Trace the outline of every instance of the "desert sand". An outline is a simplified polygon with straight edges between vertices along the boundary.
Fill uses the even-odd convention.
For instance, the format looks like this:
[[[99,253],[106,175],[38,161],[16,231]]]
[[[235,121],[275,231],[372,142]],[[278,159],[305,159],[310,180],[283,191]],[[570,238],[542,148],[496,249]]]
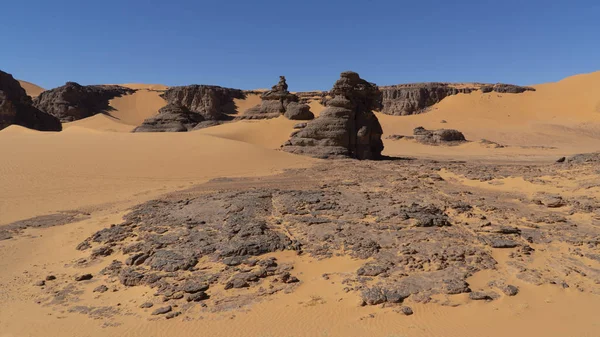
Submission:
[[[36,97],[44,91],[45,91],[45,89],[39,86],[29,82],[20,80],[19,82],[21,86],[25,90],[28,95],[32,97]]]
[[[70,304],[98,307],[121,307],[128,314],[110,318],[71,312],[67,306],[54,304],[33,283],[51,274],[71,279],[73,275],[88,272],[96,274],[110,262],[112,256],[101,263],[78,267],[73,262],[90,254],[74,249],[78,244],[97,231],[119,223],[133,206],[175,192],[198,186],[213,179],[239,177],[270,177],[292,169],[304,169],[324,165],[324,161],[285,153],[277,149],[287,140],[295,122],[282,118],[254,121],[238,121],[187,133],[134,134],[129,131],[166,104],[159,94],[167,87],[160,85],[127,84],[139,92],[112,100],[110,116],[100,115],[66,124],[61,133],[46,133],[13,126],[0,131],[0,228],[15,221],[66,211],[76,210],[85,216],[81,220],[48,228],[29,228],[21,235],[0,242],[0,336],[167,336],[176,331],[181,336],[449,336],[564,336],[591,337],[600,335],[600,289],[592,284],[584,291],[576,287],[564,288],[551,284],[535,285],[516,278],[509,280],[520,288],[519,295],[491,301],[468,301],[465,294],[451,295],[452,306],[435,303],[410,303],[415,315],[402,316],[390,308],[357,305],[357,293],[344,291],[344,278],[355,273],[366,261],[346,255],[323,259],[288,252],[270,253],[280,261],[291,263],[302,282],[290,293],[279,293],[247,306],[222,312],[191,311],[173,320],[160,319],[137,307],[146,300],[155,301],[154,290],[144,286],[100,294],[91,292],[99,283],[94,281],[80,285],[80,302]],[[600,72],[568,77],[562,81],[534,86],[537,91],[514,95],[476,92],[448,97],[424,114],[400,117],[377,114],[386,135],[411,133],[414,127],[459,129],[472,142],[456,146],[428,146],[408,140],[384,139],[386,156],[477,162],[546,165],[563,156],[600,150]],[[559,193],[570,198],[585,196],[600,200],[598,187],[581,187],[592,183],[584,176],[574,174],[573,178],[549,177],[543,185],[516,176],[494,180],[493,184],[469,178],[462,174],[443,169],[439,175],[454,186],[485,190],[491,193],[513,193],[531,198],[541,192]],[[468,280],[472,287],[482,287],[504,270],[478,272]],[[245,100],[235,100],[239,112],[260,103],[259,95],[251,95]],[[553,251],[537,251],[534,264],[551,265]],[[571,218],[589,226],[597,225],[597,220],[576,212]],[[45,90],[30,83],[21,81],[28,94],[34,96]],[[479,142],[483,138],[506,146],[498,149]],[[323,108],[318,101],[309,103],[316,117]],[[600,270],[599,262],[586,259],[584,263],[594,270]],[[499,261],[505,260],[508,251],[493,255]]]

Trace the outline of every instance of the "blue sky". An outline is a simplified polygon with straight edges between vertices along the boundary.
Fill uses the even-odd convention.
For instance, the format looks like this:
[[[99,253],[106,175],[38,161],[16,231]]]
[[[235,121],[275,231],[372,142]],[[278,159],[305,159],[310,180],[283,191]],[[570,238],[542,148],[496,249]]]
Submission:
[[[311,0],[302,1],[270,0],[238,1],[149,0],[49,1],[3,1],[2,14],[0,69],[49,89],[71,81],[88,84],[138,82],[173,85],[212,84],[245,89],[269,87],[277,82],[279,75],[286,75],[291,90],[329,89],[342,70],[355,70],[364,78],[381,85],[426,81],[470,81],[532,84],[555,81],[574,74],[600,70],[600,1],[478,0],[436,1],[369,0],[365,1]]]

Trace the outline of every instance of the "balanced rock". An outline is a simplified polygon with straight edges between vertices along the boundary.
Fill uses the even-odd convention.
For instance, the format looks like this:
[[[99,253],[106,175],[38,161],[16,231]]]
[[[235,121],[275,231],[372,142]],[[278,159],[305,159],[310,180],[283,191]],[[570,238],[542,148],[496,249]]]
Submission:
[[[372,110],[378,108],[381,100],[381,93],[375,84],[365,81],[355,72],[348,71],[342,73],[340,78],[334,85],[329,94],[334,98],[327,100],[327,108],[321,113],[319,117],[307,123],[305,127],[293,133],[290,139],[283,146],[283,150],[288,152],[307,155],[320,158],[341,158],[348,157],[360,159],[379,159],[384,146],[381,137],[383,133],[380,123]]]
[[[33,102],[35,107],[56,117],[62,122],[69,122],[89,117],[99,113],[110,113],[110,109],[109,101],[114,98],[129,94],[133,94],[136,90],[116,85],[95,85],[83,86],[74,82],[68,82],[63,86],[42,92]]]
[[[283,115],[292,120],[309,120],[314,118],[309,106],[305,104],[298,103],[299,99],[297,95],[290,93],[284,76],[280,76],[279,82],[268,91],[264,92],[261,96],[262,102],[258,105],[246,110],[244,114],[238,117],[240,119],[261,119],[276,118],[283,114]]]
[[[13,124],[41,131],[62,131],[62,125],[58,119],[36,108],[32,104],[32,99],[26,93],[17,80],[14,79],[13,76],[0,70],[0,130],[5,128]]]
[[[191,112],[187,107],[173,104],[168,104],[168,105],[160,109],[158,115],[148,118],[139,126],[132,131],[135,132],[185,132],[193,129],[196,125],[204,120],[203,116],[199,113]]]

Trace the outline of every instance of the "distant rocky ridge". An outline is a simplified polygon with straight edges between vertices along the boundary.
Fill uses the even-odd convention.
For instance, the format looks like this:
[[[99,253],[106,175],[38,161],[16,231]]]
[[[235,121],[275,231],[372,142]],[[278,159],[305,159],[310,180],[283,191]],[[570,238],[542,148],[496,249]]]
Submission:
[[[262,93],[261,95],[262,103],[251,108],[244,112],[245,113],[237,118],[240,119],[259,119],[276,118],[283,114],[286,118],[293,120],[309,120],[314,118],[309,106],[304,104],[299,103],[299,97],[296,95],[289,92],[287,83],[284,76],[280,76],[279,82],[268,91]]]
[[[426,112],[429,107],[439,102],[448,96],[480,90],[484,93],[494,92],[503,93],[522,93],[526,91],[535,91],[534,88],[499,83],[494,85],[490,84],[474,83],[466,85],[460,85],[449,83],[430,82],[432,83],[424,83],[404,84],[380,87],[382,94],[382,113],[393,115],[411,115]]]
[[[171,87],[160,95],[168,102],[167,106],[160,109],[158,114],[145,120],[141,125],[133,130],[133,132],[183,132],[203,128],[220,124],[224,122],[233,120],[234,116],[237,112],[233,99],[244,99],[247,95],[241,90],[208,85],[190,85],[188,86],[181,86]]]
[[[56,117],[62,122],[70,122],[89,117],[101,113],[110,114],[111,108],[109,104],[110,100],[124,95],[133,94],[136,90],[116,85],[93,85],[83,86],[74,82],[68,82],[63,86],[42,92],[39,96],[34,99],[33,103],[35,107]]]
[[[303,125],[298,125],[301,129],[293,133],[290,138],[283,146],[283,150],[288,152],[307,155],[320,158],[341,158],[348,157],[360,159],[379,159],[384,146],[381,138],[383,131],[379,122],[372,110],[378,108],[381,100],[381,94],[376,85],[363,80],[356,72],[347,71],[342,73],[340,78],[329,93],[333,98],[327,101],[327,108],[321,112],[319,117]]]
[[[13,124],[19,125],[28,128],[44,131],[62,131],[62,126],[59,120],[55,117],[41,111],[32,105],[32,99],[26,93],[17,80],[14,79],[13,76],[0,70],[0,130],[5,128]]]

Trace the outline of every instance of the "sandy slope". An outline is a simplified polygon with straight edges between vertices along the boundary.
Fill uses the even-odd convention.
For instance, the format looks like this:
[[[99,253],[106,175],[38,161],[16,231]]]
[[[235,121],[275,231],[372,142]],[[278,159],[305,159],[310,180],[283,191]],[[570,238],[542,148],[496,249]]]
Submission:
[[[67,123],[63,123],[63,131],[70,130],[73,128],[82,128],[95,131],[118,132],[131,132],[134,126],[125,123],[118,119],[117,118],[102,114],[98,114],[91,117],[76,121]]]
[[[210,136],[199,133],[137,134],[91,130],[85,126],[92,124],[97,130],[109,120],[104,116],[95,116],[92,121],[86,120],[73,123],[60,133],[43,133],[12,126],[0,132],[0,155],[3,159],[0,165],[0,224],[49,212],[138,198],[142,199],[172,190],[186,187],[215,177],[270,174],[287,167],[310,165],[311,159],[266,149],[249,144]]]
[[[115,98],[109,102],[110,105],[114,110],[109,111],[109,114],[121,122],[135,127],[141,124],[146,119],[157,114],[159,109],[167,104],[166,102],[160,95],[162,91],[151,90],[142,88],[142,85],[132,86],[139,90],[133,94]]]
[[[37,97],[41,93],[47,89],[45,89],[32,83],[25,81],[19,80],[21,87],[23,87],[29,96],[33,97]]]

